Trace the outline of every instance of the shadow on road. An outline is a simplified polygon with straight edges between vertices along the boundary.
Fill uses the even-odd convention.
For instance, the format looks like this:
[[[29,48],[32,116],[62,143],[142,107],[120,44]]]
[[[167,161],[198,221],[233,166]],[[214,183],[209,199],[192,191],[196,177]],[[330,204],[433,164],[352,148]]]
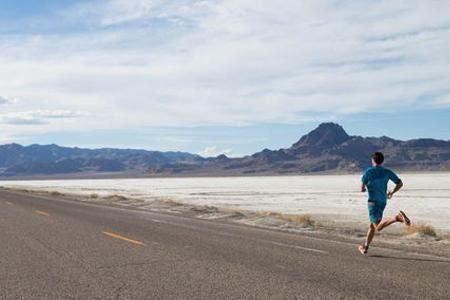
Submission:
[[[369,258],[381,258],[397,260],[417,261],[429,262],[433,262],[444,263],[450,264],[450,260],[431,259],[420,258],[402,257],[395,256],[377,255],[370,255]]]

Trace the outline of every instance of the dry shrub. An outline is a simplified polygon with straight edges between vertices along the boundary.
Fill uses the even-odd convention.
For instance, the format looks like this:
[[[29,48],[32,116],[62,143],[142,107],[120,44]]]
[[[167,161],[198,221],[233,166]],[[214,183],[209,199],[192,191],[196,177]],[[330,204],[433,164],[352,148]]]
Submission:
[[[106,199],[114,201],[124,201],[128,200],[128,198],[124,196],[118,194],[115,194],[105,197]]]
[[[53,196],[62,196],[63,194],[63,193],[56,191],[50,191],[49,194]]]
[[[262,214],[265,216],[274,218],[290,222],[307,226],[312,227],[315,225],[315,221],[313,219],[311,215],[307,214],[302,215],[284,214],[276,212],[266,212]]]
[[[315,222],[311,216],[311,215],[306,214],[304,215],[288,215],[287,217],[289,221],[294,223],[301,224],[309,226],[314,226]]]
[[[266,213],[262,213],[266,216],[280,219],[284,219],[282,214],[277,212],[264,212]]]
[[[213,206],[204,205],[202,206],[194,206],[190,208],[191,211],[195,211],[194,212],[203,214],[216,213],[218,212],[218,208]]]
[[[91,193],[89,196],[89,198],[94,199],[98,199],[99,197],[100,196],[96,193]]]
[[[230,218],[241,218],[246,216],[246,214],[242,211],[238,209],[232,208],[228,208],[224,207],[219,209],[220,212],[225,214]]]
[[[162,200],[161,201],[161,202],[167,205],[172,206],[182,206],[183,204],[176,201],[172,199],[164,199]]]
[[[415,234],[419,234],[425,236],[437,237],[437,234],[435,230],[432,226],[421,223],[417,223],[419,224],[414,224],[405,227],[405,233],[408,235]]]

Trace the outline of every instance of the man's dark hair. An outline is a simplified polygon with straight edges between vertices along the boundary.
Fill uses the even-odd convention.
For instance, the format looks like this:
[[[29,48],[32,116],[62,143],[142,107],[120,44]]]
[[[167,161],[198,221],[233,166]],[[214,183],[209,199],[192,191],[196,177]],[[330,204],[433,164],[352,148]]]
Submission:
[[[383,153],[379,152],[374,152],[371,156],[371,157],[377,165],[381,165],[384,161],[384,157]]]

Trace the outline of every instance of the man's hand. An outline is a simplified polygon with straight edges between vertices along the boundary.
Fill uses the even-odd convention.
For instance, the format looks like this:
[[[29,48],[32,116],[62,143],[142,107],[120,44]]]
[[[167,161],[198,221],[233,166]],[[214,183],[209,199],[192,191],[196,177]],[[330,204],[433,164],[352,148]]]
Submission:
[[[401,181],[395,186],[394,190],[388,192],[387,194],[387,198],[390,199],[394,196],[393,195],[403,187],[403,182]]]
[[[361,192],[366,192],[366,186],[367,185],[363,184],[361,186]]]

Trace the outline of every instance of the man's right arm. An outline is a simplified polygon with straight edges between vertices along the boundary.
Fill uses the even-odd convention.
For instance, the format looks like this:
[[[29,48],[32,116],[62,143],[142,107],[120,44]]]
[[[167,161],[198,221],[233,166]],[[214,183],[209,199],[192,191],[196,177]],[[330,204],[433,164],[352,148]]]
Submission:
[[[401,179],[392,171],[390,169],[389,179],[393,181],[396,185],[394,189],[393,190],[388,192],[387,195],[388,199],[391,199],[393,195],[397,192],[403,187],[403,183]]]
[[[387,195],[388,199],[391,199],[393,195],[403,187],[403,182],[400,180],[396,185],[394,189],[391,191],[389,191]]]

